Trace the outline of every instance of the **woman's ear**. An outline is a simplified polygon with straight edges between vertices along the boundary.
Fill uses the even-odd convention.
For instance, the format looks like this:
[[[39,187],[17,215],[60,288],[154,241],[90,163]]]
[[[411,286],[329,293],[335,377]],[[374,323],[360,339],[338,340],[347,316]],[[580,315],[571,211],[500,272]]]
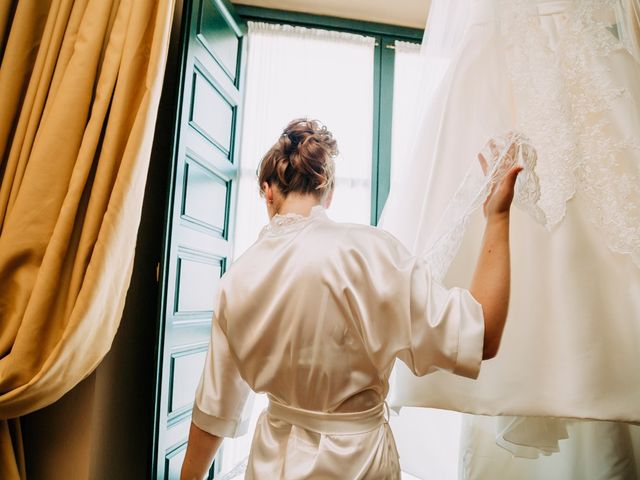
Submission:
[[[266,200],[268,204],[272,204],[273,202],[273,189],[269,184],[268,182],[263,182],[262,186],[262,190],[264,194]]]

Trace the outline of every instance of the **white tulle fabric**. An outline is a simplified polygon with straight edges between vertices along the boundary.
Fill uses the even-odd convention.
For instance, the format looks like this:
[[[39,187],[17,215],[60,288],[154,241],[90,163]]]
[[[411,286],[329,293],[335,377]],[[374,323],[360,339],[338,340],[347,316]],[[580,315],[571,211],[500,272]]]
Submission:
[[[438,372],[418,380],[399,367],[390,399],[392,404],[434,407],[495,416],[491,443],[506,448],[511,454],[529,459],[559,451],[569,452],[562,462],[578,462],[576,445],[587,441],[570,435],[597,435],[601,428],[576,428],[566,418],[640,422],[640,363],[635,360],[640,347],[640,70],[633,33],[637,1],[435,0],[432,4],[423,55],[422,91],[417,93],[416,127],[408,175],[396,175],[380,225],[432,262],[432,271],[449,285],[469,285],[484,223],[479,207],[493,176],[483,177],[476,156],[487,140],[513,130],[538,152],[519,159],[532,172],[519,180],[520,197],[512,216],[512,293],[510,315],[498,358],[484,364],[477,382]],[[463,450],[465,478],[489,478],[487,450],[465,440]],[[472,417],[464,421],[463,434],[471,436],[481,419]],[[637,428],[622,424],[618,427],[635,439]],[[483,458],[486,469],[476,468],[470,458]],[[631,466],[639,444],[630,442],[631,459]],[[609,456],[610,466],[619,461]],[[484,477],[469,472],[484,471]]]

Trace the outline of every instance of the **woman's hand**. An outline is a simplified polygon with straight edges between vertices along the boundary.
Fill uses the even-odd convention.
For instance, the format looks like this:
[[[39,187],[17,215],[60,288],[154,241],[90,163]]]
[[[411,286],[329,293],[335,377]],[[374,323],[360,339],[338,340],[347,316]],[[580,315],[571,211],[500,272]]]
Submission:
[[[514,197],[514,190],[517,177],[523,168],[519,166],[516,166],[511,168],[503,178],[497,184],[493,185],[491,191],[484,204],[484,213],[487,218],[506,216],[509,214],[511,204]],[[478,159],[485,175],[486,175],[489,169],[489,165],[485,157],[479,152]],[[495,161],[499,155],[495,142],[491,139],[489,146]],[[512,164],[516,154],[516,144],[512,143],[507,153],[508,154]]]

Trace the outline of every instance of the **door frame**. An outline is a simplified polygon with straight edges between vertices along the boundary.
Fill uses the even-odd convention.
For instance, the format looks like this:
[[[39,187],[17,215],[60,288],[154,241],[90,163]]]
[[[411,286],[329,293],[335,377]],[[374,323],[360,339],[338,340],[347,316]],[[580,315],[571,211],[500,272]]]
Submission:
[[[160,466],[165,453],[164,446],[160,445],[161,429],[167,426],[162,424],[161,397],[164,387],[163,383],[165,360],[165,336],[167,332],[167,305],[175,300],[168,295],[172,254],[174,246],[173,231],[174,210],[177,199],[174,194],[177,180],[181,149],[181,138],[183,127],[183,99],[187,85],[191,78],[186,78],[189,68],[189,53],[191,38],[191,24],[195,0],[175,0],[174,14],[172,24],[169,49],[154,141],[154,149],[168,161],[160,168],[166,168],[166,178],[164,202],[161,256],[156,266],[156,277],[158,288],[157,314],[154,341],[154,361],[153,424],[150,478],[158,478],[161,473]],[[244,35],[244,23],[235,13],[235,7],[227,0],[209,0],[220,9],[222,14],[229,22],[237,25]],[[230,156],[238,160],[240,144],[235,134],[241,125],[242,110],[242,99],[237,108]],[[227,238],[232,244],[232,233],[234,229],[237,187],[229,193],[231,207],[229,217],[226,222]],[[244,87],[244,68],[246,45],[242,40],[236,74],[239,79],[237,86],[242,98]],[[209,478],[213,478],[213,467],[209,474]]]

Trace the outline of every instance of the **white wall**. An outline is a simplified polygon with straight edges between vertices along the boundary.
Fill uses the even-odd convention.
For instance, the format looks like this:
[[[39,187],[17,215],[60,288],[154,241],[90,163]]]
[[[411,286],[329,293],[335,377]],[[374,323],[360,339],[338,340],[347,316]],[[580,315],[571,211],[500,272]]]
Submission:
[[[232,0],[232,3],[240,5],[248,5],[260,7],[329,16],[409,27],[423,29],[425,26],[430,0],[397,0],[392,2],[388,0],[324,0],[320,1],[302,0]]]

